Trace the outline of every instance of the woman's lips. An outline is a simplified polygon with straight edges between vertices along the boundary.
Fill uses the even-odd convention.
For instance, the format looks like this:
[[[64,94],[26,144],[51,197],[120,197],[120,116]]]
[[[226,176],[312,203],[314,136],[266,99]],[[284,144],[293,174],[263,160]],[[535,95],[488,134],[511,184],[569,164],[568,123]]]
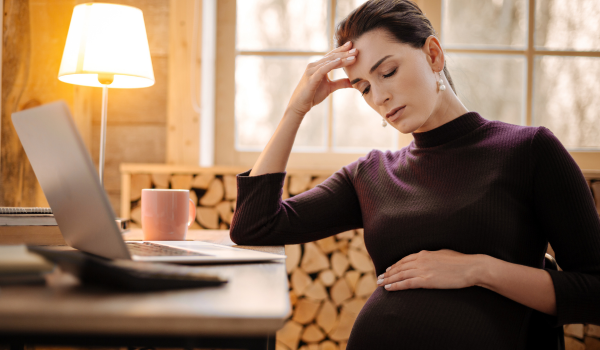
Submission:
[[[395,112],[395,113],[388,117],[388,121],[392,122],[396,120],[402,115],[404,111],[406,106],[403,106]]]

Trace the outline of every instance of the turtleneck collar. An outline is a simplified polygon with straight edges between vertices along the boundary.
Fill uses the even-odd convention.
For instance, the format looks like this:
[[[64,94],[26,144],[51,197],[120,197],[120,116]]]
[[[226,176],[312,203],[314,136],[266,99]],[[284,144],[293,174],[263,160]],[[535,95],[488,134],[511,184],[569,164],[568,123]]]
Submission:
[[[438,146],[444,144],[460,137],[474,130],[488,121],[480,116],[477,112],[468,112],[447,123],[426,132],[416,133],[412,133],[416,147],[421,148],[426,148]]]

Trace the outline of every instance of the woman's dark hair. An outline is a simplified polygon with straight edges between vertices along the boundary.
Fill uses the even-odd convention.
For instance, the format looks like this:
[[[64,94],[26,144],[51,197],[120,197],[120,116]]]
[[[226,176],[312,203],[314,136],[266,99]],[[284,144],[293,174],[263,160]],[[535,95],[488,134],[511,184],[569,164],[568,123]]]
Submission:
[[[354,41],[367,32],[377,29],[384,29],[398,42],[407,44],[414,48],[418,49],[422,48],[429,36],[433,35],[437,37],[436,33],[431,23],[425,16],[421,10],[414,2],[407,0],[369,0],[357,8],[338,24],[336,29],[335,36],[337,47],[341,46],[348,41]],[[445,63],[443,71],[454,92],[456,92],[453,82]]]

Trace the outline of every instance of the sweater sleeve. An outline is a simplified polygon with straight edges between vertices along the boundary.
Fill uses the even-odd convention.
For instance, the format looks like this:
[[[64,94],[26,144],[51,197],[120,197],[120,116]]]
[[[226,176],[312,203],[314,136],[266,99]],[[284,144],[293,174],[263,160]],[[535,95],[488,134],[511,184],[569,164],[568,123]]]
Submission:
[[[532,139],[534,203],[537,219],[556,255],[556,261],[563,271],[546,270],[550,275],[555,289],[557,314],[551,321],[555,326],[574,323],[583,323],[600,324],[600,260],[600,219],[596,210],[591,192],[580,169],[568,152],[551,131],[544,127],[540,127]]]
[[[237,175],[237,183],[238,193],[235,213],[230,228],[230,237],[234,243],[246,245],[270,245],[299,244],[324,238],[343,231],[362,227],[362,214],[353,182],[361,160],[360,159],[344,167],[314,188],[282,201],[282,190],[286,172],[259,175],[250,177],[248,171]]]

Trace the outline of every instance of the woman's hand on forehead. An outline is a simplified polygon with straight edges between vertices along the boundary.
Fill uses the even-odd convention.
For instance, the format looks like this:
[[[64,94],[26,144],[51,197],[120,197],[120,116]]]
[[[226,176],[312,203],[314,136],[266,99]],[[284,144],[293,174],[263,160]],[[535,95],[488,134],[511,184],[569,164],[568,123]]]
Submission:
[[[298,114],[305,115],[314,106],[320,103],[330,94],[339,89],[352,87],[348,78],[339,79],[334,81],[329,79],[328,74],[334,69],[347,67],[355,62],[358,50],[352,47],[352,42],[349,42],[331,51],[317,61],[309,63],[303,75],[290,100],[288,107]]]

